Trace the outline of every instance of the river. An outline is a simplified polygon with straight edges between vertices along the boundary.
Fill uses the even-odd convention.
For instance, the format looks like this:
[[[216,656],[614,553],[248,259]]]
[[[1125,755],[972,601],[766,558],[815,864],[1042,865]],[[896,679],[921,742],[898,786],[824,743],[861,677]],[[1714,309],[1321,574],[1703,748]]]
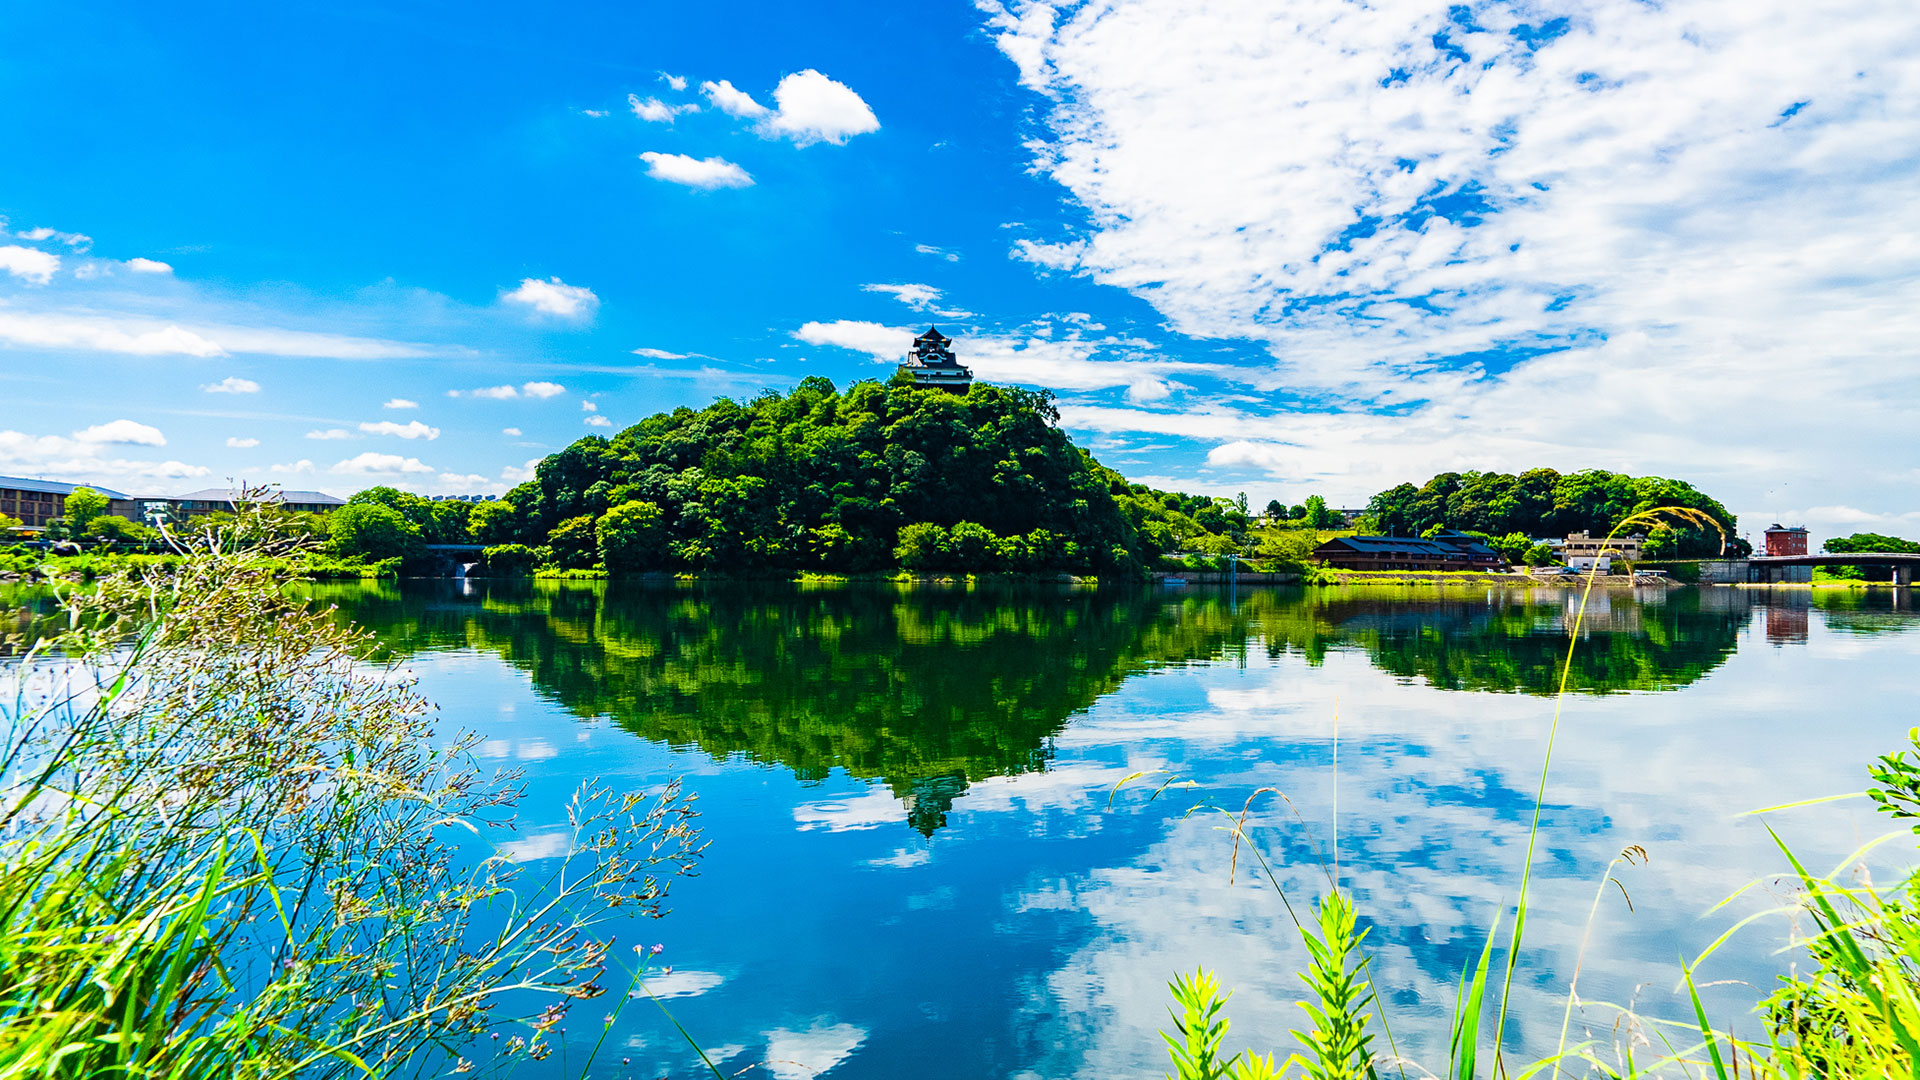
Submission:
[[[756,1063],[774,1078],[1160,1076],[1169,978],[1205,965],[1232,987],[1230,1048],[1290,1051],[1305,953],[1279,894],[1221,827],[1258,789],[1246,826],[1297,912],[1338,879],[1364,913],[1380,1000],[1398,1052],[1442,1072],[1455,980],[1515,896],[1578,590],[1470,591],[985,588],[425,582],[316,586],[319,595],[380,636],[453,725],[478,731],[485,762],[524,768],[529,793],[506,849],[536,872],[566,848],[563,804],[583,780],[649,788],[679,774],[699,795],[709,849],[701,876],[677,882],[668,918],[619,930],[621,941],[660,941],[674,970],[652,985],[727,1076]],[[1905,746],[1920,655],[1920,621],[1887,593],[1716,589],[1596,593],[1579,635],[1545,798],[1535,885],[1507,1044],[1534,1058],[1553,1051],[1576,964],[1583,1002],[1633,1002],[1647,1017],[1683,1016],[1677,962],[1786,889],[1758,807],[1861,789],[1873,757]],[[1701,971],[1716,1022],[1759,1033],[1747,1010],[1786,964],[1784,920],[1755,925]],[[703,1076],[698,1059],[656,1009],[626,1008],[594,1076]],[[1766,816],[1820,870],[1890,824],[1859,799]],[[574,1075],[604,1011],[589,1001],[569,1019],[570,1064],[551,1075]],[[1613,1040],[1617,1012],[1589,1003],[1574,1012],[1574,1036]],[[1610,861],[1634,844],[1647,855],[1597,894]],[[1757,878],[1768,885],[1717,914],[1712,905]]]

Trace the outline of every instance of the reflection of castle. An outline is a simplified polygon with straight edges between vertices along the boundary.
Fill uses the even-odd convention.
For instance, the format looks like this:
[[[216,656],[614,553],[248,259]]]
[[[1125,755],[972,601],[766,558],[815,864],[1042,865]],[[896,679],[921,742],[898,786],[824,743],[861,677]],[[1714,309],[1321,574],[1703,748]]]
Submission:
[[[925,333],[914,339],[909,361],[900,366],[900,370],[910,375],[917,387],[946,389],[952,392],[965,394],[973,378],[971,370],[959,364],[949,347],[951,340],[943,335],[934,327],[930,327]]]

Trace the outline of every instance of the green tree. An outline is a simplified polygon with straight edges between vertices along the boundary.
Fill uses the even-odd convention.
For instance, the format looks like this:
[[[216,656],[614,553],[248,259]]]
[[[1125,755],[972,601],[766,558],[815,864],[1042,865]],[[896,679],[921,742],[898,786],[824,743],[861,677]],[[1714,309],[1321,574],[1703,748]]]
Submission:
[[[1303,505],[1306,523],[1314,529],[1327,529],[1334,528],[1343,523],[1340,517],[1331,510],[1322,496],[1314,495],[1308,497]]]
[[[388,506],[372,502],[350,503],[330,513],[327,552],[346,559],[356,557],[371,561],[394,558],[413,561],[422,555],[420,529],[398,511]]]
[[[126,546],[156,546],[162,538],[160,532],[152,527],[112,515],[99,515],[88,524],[85,535],[100,540]]]
[[[663,569],[669,554],[667,533],[660,508],[653,503],[635,500],[613,507],[600,517],[596,526],[597,544],[602,564],[611,576]]]
[[[582,514],[563,521],[548,533],[547,545],[551,550],[555,564],[564,569],[588,569],[593,568],[598,552],[594,517]]]
[[[62,515],[76,535],[84,533],[88,525],[96,518],[107,513],[110,507],[110,500],[106,495],[92,488],[81,486],[74,489],[66,498]]]
[[[1846,554],[1864,552],[1893,553],[1920,553],[1920,544],[1887,534],[1860,532],[1844,537],[1833,538],[1823,543],[1823,551],[1833,554]],[[1854,578],[1860,580],[1884,581],[1892,579],[1892,564],[1866,564],[1833,566],[1825,568],[1832,576]]]
[[[496,545],[514,542],[524,538],[523,514],[513,502],[502,500],[493,500],[473,506],[468,521],[468,528],[473,542],[488,545]]]
[[[1270,500],[1264,511],[1264,515],[1270,520],[1276,521],[1285,519],[1288,515],[1287,508],[1277,500]]]
[[[901,529],[895,551],[895,559],[901,567],[912,570],[935,570],[947,568],[949,560],[949,531],[938,525],[923,522],[908,525]]]
[[[504,544],[484,547],[480,567],[484,576],[502,577],[529,576],[541,560],[541,553],[536,549],[523,544]]]

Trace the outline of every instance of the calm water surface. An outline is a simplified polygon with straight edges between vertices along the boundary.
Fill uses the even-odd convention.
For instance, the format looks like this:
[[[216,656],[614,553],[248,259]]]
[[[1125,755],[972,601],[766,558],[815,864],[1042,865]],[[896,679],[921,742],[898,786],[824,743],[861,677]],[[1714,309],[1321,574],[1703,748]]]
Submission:
[[[1549,590],[1448,596],[1371,591],[983,590],[415,583],[321,587],[321,594],[388,642],[454,724],[479,731],[485,757],[525,768],[530,792],[509,852],[536,866],[566,849],[562,804],[583,780],[646,788],[682,774],[699,794],[709,851],[701,877],[677,883],[670,918],[619,929],[622,942],[662,941],[675,971],[653,985],[729,1075],[755,1063],[775,1078],[1160,1076],[1167,979],[1205,964],[1234,988],[1232,1045],[1287,1050],[1304,954],[1280,897],[1246,870],[1230,881],[1231,840],[1200,804],[1238,808],[1260,787],[1248,825],[1296,906],[1320,894],[1333,867],[1371,922],[1376,977],[1399,1050],[1440,1070],[1457,972],[1515,893],[1575,593]],[[1782,866],[1751,809],[1864,787],[1864,766],[1912,727],[1920,623],[1891,596],[1709,590],[1596,595],[1582,634],[1551,773],[1513,1046],[1550,1054],[1601,874],[1625,846],[1642,845],[1650,862],[1619,871],[1626,893],[1602,892],[1582,965],[1581,996],[1678,1016],[1676,957],[1700,950],[1752,904],[1707,916],[1715,901]],[[696,1076],[698,1063],[655,1009],[625,1011],[596,1076]],[[1736,1020],[1784,965],[1782,923],[1766,923],[1704,970],[1717,1020]],[[1886,826],[1860,800],[1772,816],[1784,836],[1822,869]],[[589,1002],[571,1019],[575,1071],[603,1011]],[[1592,1005],[1575,1016],[1604,1038],[1616,1014]]]

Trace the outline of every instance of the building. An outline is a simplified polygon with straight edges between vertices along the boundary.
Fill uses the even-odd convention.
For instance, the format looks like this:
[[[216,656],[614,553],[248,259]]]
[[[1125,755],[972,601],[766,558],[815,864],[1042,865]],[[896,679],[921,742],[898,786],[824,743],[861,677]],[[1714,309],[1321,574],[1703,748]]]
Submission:
[[[898,368],[911,376],[915,385],[924,388],[936,387],[963,394],[967,391],[973,378],[971,370],[959,364],[949,348],[952,340],[942,335],[935,327],[930,327],[925,333],[914,339],[911,357]]]
[[[122,511],[122,504],[131,509],[132,499],[123,493],[97,485],[77,484],[22,478],[0,477],[0,515],[19,519],[25,527],[37,529],[43,527],[47,521],[64,513],[66,497],[79,487],[89,487],[110,499],[109,512],[122,516],[132,516]]]
[[[1559,552],[1566,564],[1577,569],[1587,569],[1598,559],[1618,559],[1634,563],[1641,558],[1646,537],[1642,534],[1610,538],[1589,536],[1585,531],[1569,534]]]
[[[138,500],[144,511],[153,508],[158,504],[164,505],[166,514],[177,520],[218,512],[231,512],[243,492],[226,488],[209,488],[170,498]],[[269,489],[262,500],[289,511],[320,513],[329,512],[345,504],[345,500],[319,491],[285,490]]]
[[[1765,552],[1766,556],[1799,556],[1808,554],[1808,530],[1804,527],[1785,527],[1776,523],[1764,531]]]
[[[1313,551],[1316,559],[1335,569],[1399,571],[1499,571],[1507,565],[1496,552],[1474,538],[1455,532],[1445,531],[1425,539],[1372,536],[1338,537],[1322,543]]]

